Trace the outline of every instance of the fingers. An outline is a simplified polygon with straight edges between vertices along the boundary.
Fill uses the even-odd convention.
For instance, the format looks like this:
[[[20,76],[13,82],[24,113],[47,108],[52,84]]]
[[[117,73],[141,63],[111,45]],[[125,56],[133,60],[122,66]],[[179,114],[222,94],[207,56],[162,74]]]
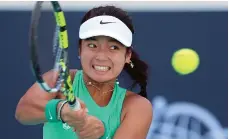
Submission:
[[[78,123],[85,123],[87,115],[87,113],[85,109],[81,109],[77,111],[73,111],[69,112],[72,114],[69,114],[69,116],[68,120],[77,124]]]
[[[70,116],[72,116],[76,118],[77,121],[77,119],[82,120],[84,120],[85,122],[87,115],[87,111],[84,107],[84,109],[81,109],[77,111],[74,111],[74,114]]]
[[[100,137],[100,134],[98,130],[94,130],[94,129],[90,127],[91,128],[89,128],[86,130],[80,132],[76,132],[78,136],[84,139],[95,139],[96,137],[96,139]]]
[[[80,104],[81,108],[82,109],[86,109],[86,112],[88,112],[88,110],[84,102],[81,100],[77,98],[76,98]]]
[[[97,130],[93,130],[93,128],[91,125],[90,127],[86,127],[88,128],[84,130],[78,132],[78,135],[81,137],[86,137],[84,138],[88,137],[87,138],[92,136],[95,135]]]
[[[86,107],[85,103],[81,100],[77,98],[76,98],[79,102],[81,106],[82,109],[86,108]]]
[[[77,111],[71,110],[70,106],[67,103],[65,107],[64,105],[62,112],[63,110],[63,119],[69,126],[73,127],[75,132],[78,132],[79,135],[81,130],[82,132],[85,127],[89,128],[89,130],[93,130],[90,128],[94,126],[89,125],[89,127],[87,123],[88,117],[87,119],[88,115],[88,113],[87,115],[88,109],[86,107],[85,103],[82,101],[78,99],[77,99],[80,103],[81,107],[82,108]],[[87,137],[92,135],[91,133],[87,131],[85,134],[83,131],[83,136],[86,136],[87,134]]]
[[[69,104],[65,104],[67,105],[67,110],[68,108],[67,112],[70,113],[72,113],[72,116],[76,117],[74,116],[81,118],[79,117],[83,117],[87,114],[88,110],[86,107],[85,103],[79,99],[77,98],[76,98],[79,103],[80,103],[81,107],[79,110],[75,111],[70,108]]]
[[[69,106],[68,105],[67,103],[65,107],[64,105],[61,115],[64,122],[65,121],[68,125],[72,127],[76,127],[78,129],[82,128],[83,124],[84,126],[86,122],[85,123],[87,115],[87,111],[84,107],[84,109],[79,109],[81,110],[75,111],[71,110]]]
[[[100,138],[104,133],[104,127],[102,122],[96,118],[92,116],[88,116],[86,120],[86,124],[80,129],[76,129],[74,130],[77,134],[80,137],[84,139],[91,139]]]

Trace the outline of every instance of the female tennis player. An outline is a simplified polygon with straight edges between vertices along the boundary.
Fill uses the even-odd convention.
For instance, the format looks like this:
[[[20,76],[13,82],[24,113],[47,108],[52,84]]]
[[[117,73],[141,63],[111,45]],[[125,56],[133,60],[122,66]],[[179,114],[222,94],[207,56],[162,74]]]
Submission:
[[[144,62],[140,60],[138,56],[132,47],[132,37],[134,33],[134,29],[130,18],[124,10],[112,6],[103,6],[89,10],[82,20],[79,32],[79,56],[82,66],[82,70],[73,69],[70,71],[73,82],[73,87],[75,95],[81,103],[81,109],[77,111],[71,110],[65,100],[64,96],[59,92],[51,94],[44,92],[36,83],[30,87],[23,97],[19,101],[16,111],[16,119],[21,123],[25,125],[34,125],[44,123],[43,134],[43,139],[100,139],[145,139],[152,120],[152,105],[146,98],[147,72],[147,66]],[[130,91],[119,86],[117,79],[120,74],[124,69],[135,82],[133,85],[139,84],[141,90],[139,94]],[[55,80],[52,75],[54,71],[50,71],[44,74],[44,78],[50,86],[55,84]]]

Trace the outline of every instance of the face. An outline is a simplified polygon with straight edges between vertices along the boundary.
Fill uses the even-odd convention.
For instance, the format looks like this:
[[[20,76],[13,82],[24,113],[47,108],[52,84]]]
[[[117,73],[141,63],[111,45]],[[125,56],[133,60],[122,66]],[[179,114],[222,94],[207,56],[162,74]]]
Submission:
[[[93,80],[99,82],[105,82],[113,80],[117,79],[116,78],[121,72],[125,64],[130,62],[131,54],[131,52],[126,53],[127,50],[125,46],[113,39],[109,37],[103,36],[96,36],[98,37],[94,37],[84,40],[82,40],[80,51],[81,62],[84,73],[88,76]]]

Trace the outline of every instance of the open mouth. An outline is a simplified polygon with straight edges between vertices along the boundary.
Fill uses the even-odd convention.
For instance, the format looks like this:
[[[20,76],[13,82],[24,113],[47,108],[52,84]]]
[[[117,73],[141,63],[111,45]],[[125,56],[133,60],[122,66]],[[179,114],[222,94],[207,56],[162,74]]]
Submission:
[[[96,65],[92,65],[92,66],[96,71],[100,71],[105,72],[111,69],[111,67],[107,66],[102,66]]]

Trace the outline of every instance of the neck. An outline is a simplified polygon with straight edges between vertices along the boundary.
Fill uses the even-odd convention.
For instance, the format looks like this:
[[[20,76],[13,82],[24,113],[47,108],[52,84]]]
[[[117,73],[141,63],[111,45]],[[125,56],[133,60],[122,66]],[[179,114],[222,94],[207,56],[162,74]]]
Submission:
[[[93,80],[86,75],[84,73],[84,77],[83,78],[86,86],[91,96],[98,105],[102,106],[106,106],[109,102],[112,96],[114,88],[116,81],[116,79],[111,80],[106,82],[98,82]]]
[[[98,82],[92,79],[86,75],[84,73],[84,77],[83,77],[85,84],[87,87],[90,93],[96,94],[101,96],[102,95],[111,94],[113,92],[114,86],[116,82],[116,79],[111,80],[104,82]]]

